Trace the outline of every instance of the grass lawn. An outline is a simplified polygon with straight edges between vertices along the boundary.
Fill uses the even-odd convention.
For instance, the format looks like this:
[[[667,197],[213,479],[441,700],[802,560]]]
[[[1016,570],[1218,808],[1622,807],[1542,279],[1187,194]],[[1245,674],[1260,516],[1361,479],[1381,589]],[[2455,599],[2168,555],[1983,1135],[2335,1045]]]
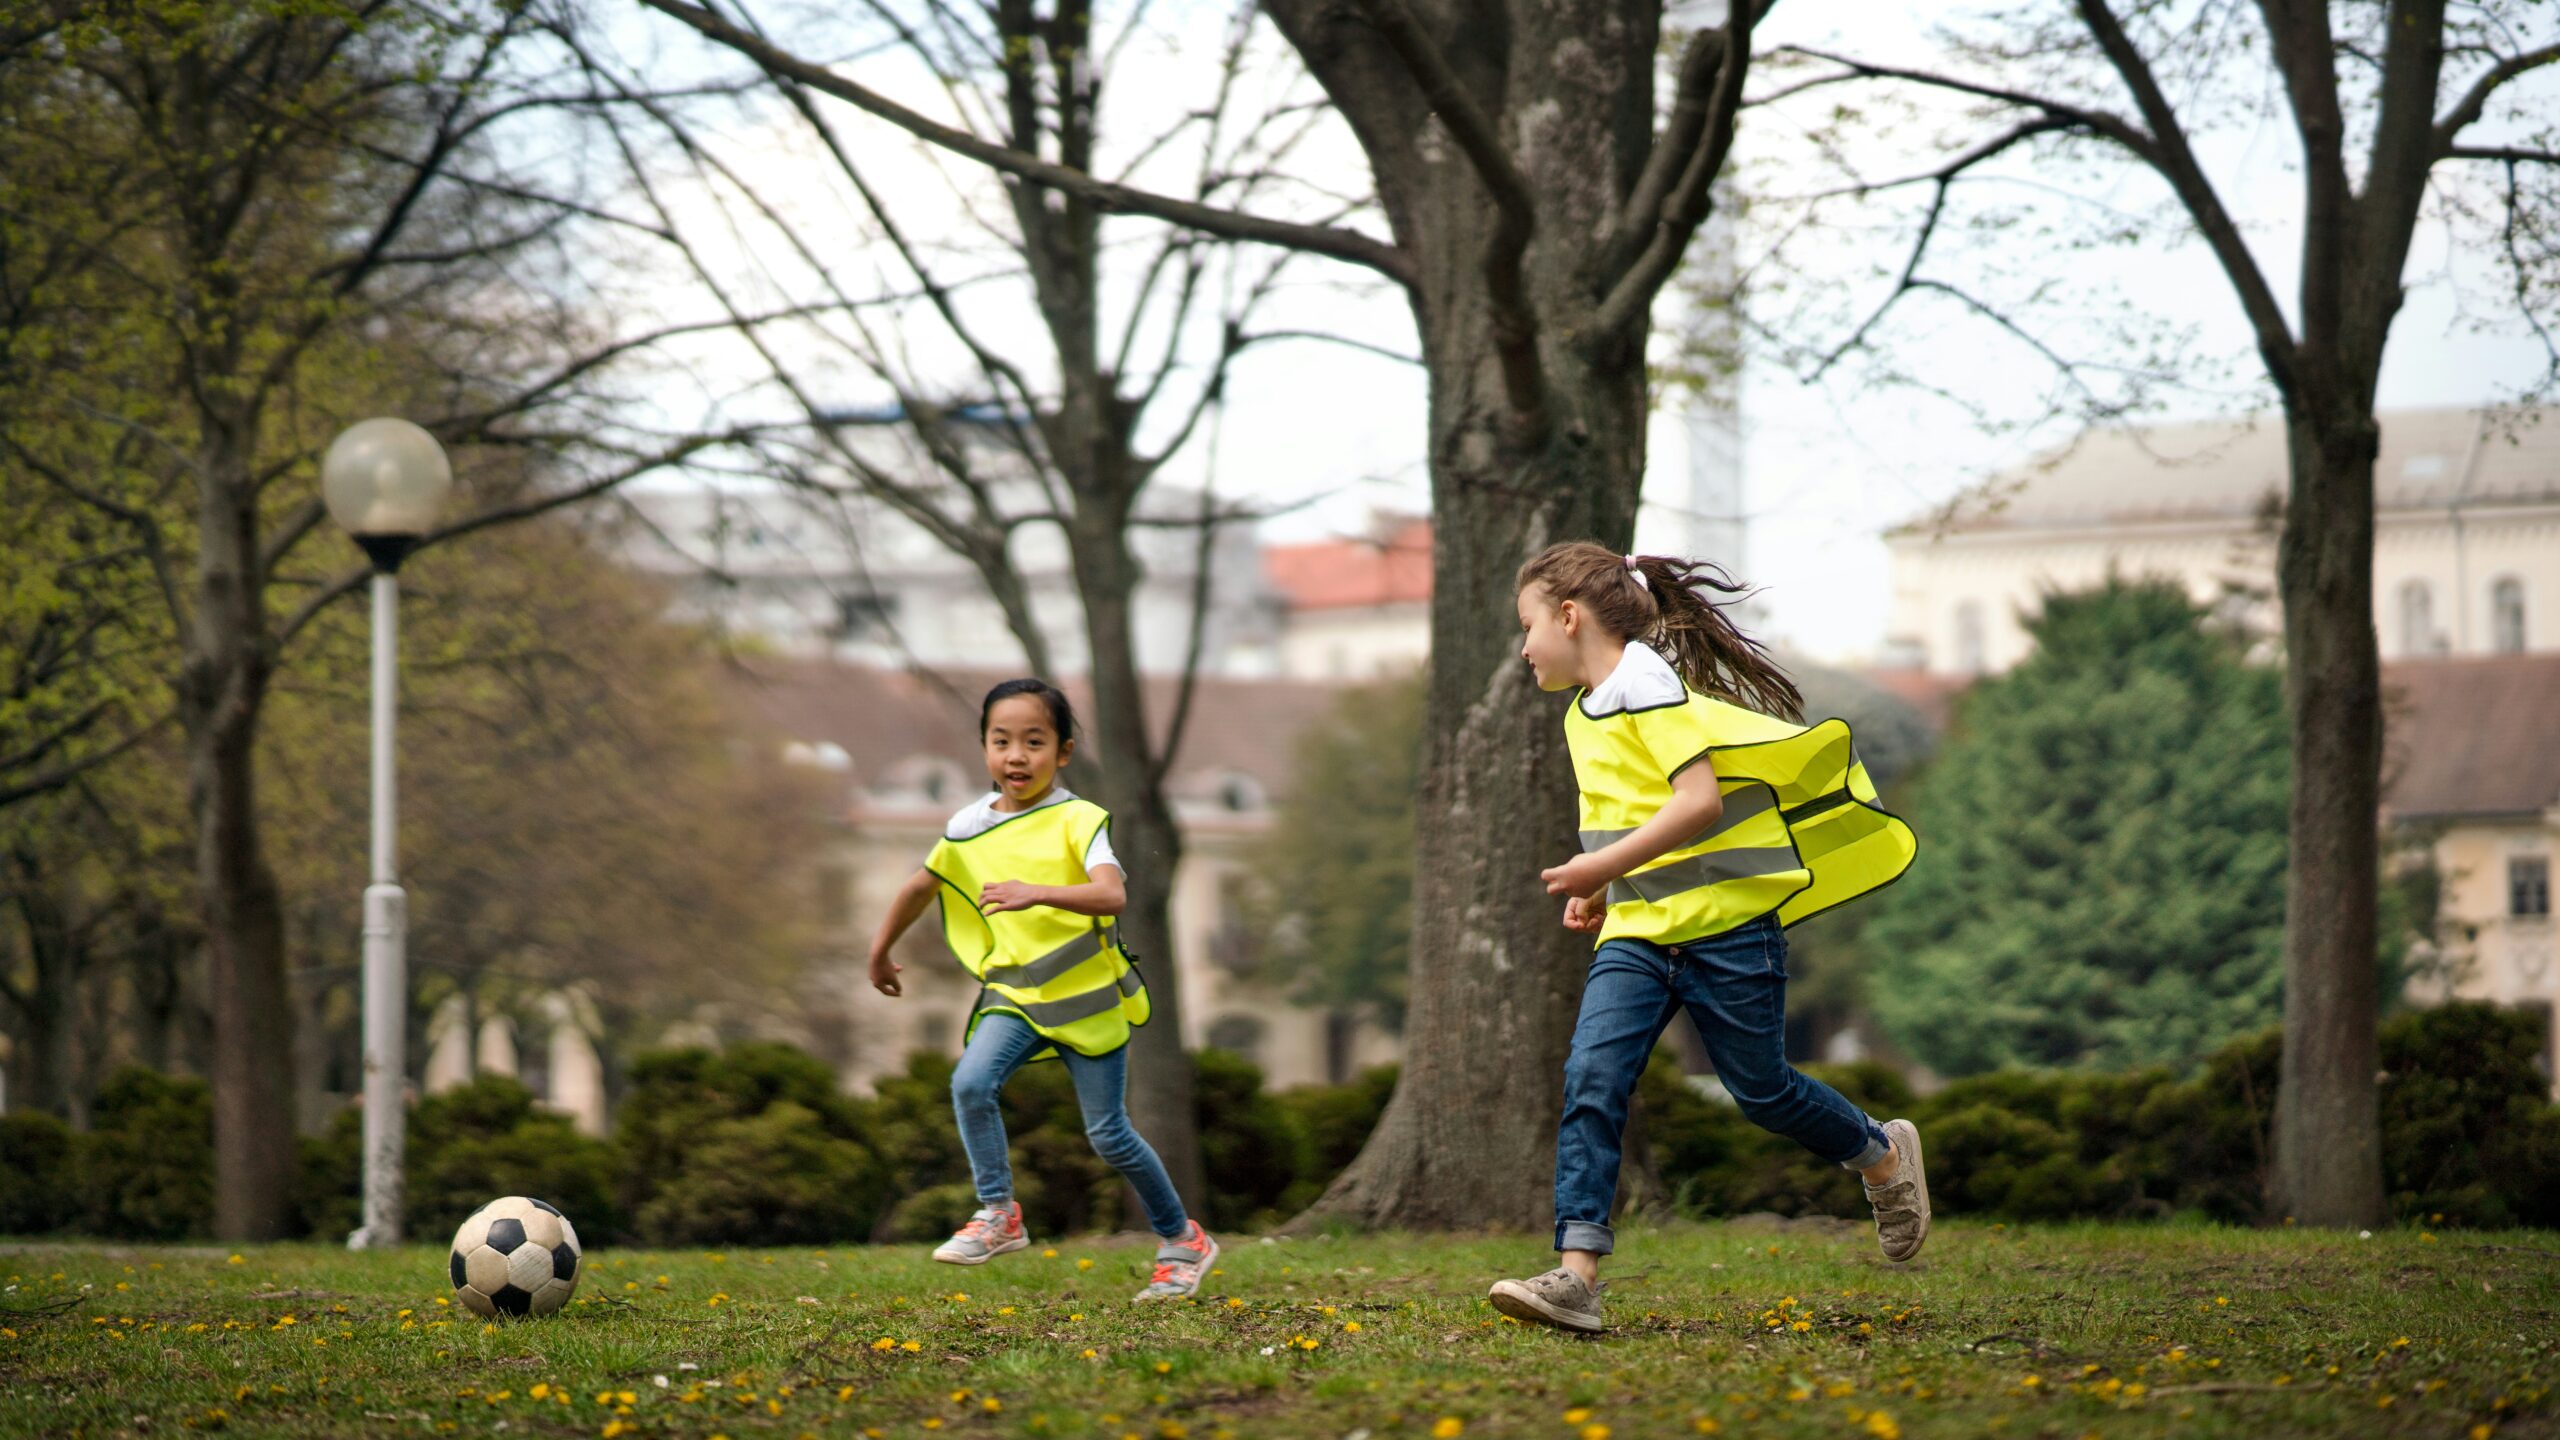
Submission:
[[[1519,1435],[1574,1440],[1660,1436],[2554,1436],[2560,1424],[2560,1235],[2254,1232],[2205,1228],[1940,1224],[1921,1263],[1888,1268],[1859,1228],[1746,1222],[1629,1231],[1608,1294],[1612,1332],[1591,1340],[1515,1325],[1483,1304],[1489,1280],[1549,1263],[1535,1241],[1392,1236],[1259,1242],[1236,1236],[1199,1301],[1160,1309],[1129,1305],[1150,1249],[1133,1237],[1060,1241],[972,1270],[932,1264],[923,1250],[590,1251],[578,1299],[557,1318],[489,1325],[446,1303],[441,1247],[363,1254],[306,1246],[245,1249],[31,1244],[0,1248],[0,1436],[164,1435],[192,1428],[270,1435],[799,1436],[1393,1437]]]

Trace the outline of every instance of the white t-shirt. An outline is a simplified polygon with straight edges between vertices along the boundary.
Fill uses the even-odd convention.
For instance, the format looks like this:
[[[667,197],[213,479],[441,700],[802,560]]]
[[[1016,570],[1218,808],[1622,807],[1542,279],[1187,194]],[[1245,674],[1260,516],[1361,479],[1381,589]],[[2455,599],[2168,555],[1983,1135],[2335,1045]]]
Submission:
[[[1679,675],[1659,653],[1640,641],[1627,643],[1621,660],[1609,675],[1590,688],[1580,701],[1585,715],[1595,718],[1683,703],[1688,689]]]
[[[946,826],[945,837],[955,842],[973,839],[998,824],[1028,812],[997,810],[998,792],[991,791],[953,815]],[[1086,849],[1083,864],[1088,875],[1101,865],[1120,866],[1109,842],[1108,824],[1098,829]],[[1065,788],[1053,785],[1047,795],[1029,809],[1036,810],[1077,798]]]

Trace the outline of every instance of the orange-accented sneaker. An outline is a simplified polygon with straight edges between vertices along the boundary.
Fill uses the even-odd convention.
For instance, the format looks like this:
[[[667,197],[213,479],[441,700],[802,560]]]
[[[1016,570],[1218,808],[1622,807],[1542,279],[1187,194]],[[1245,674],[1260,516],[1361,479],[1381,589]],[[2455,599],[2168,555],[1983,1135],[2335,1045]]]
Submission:
[[[998,1255],[1026,1248],[1029,1242],[1018,1202],[1008,1200],[985,1205],[946,1242],[933,1252],[933,1258],[941,1262],[964,1265],[982,1264]]]
[[[1160,1244],[1151,1282],[1133,1298],[1139,1302],[1161,1301],[1186,1298],[1196,1293],[1219,1254],[1219,1246],[1195,1220],[1190,1220],[1188,1234],[1181,1239],[1164,1241]]]

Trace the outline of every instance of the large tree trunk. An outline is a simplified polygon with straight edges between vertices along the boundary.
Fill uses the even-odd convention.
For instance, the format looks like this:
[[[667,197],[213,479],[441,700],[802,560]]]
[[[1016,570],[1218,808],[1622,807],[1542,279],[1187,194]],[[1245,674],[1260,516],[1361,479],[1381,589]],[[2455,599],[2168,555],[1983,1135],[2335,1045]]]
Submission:
[[[2275,1212],[2309,1225],[2371,1226],[2385,1219],[2379,1147],[2376,930],[2381,699],[2372,602],[2374,467],[2380,436],[2369,404],[2325,407],[2303,400],[2287,418],[2291,493],[2279,554],[2293,768],[2285,952],[2282,1062],[2270,1202]]]
[[[1497,224],[1491,197],[1365,23],[1307,0],[1285,0],[1272,14],[1362,135],[1398,242],[1421,262],[1414,307],[1430,376],[1429,427],[1435,554],[1428,729],[1421,793],[1409,1007],[1402,1078],[1368,1145],[1298,1225],[1341,1219],[1370,1226],[1543,1228],[1552,1223],[1553,1161],[1564,1065],[1592,944],[1560,926],[1561,902],[1546,895],[1537,874],[1576,852],[1575,783],[1562,739],[1563,700],[1540,693],[1519,653],[1512,576],[1525,559],[1553,541],[1587,538],[1622,549],[1631,536],[1643,465],[1646,382],[1641,338],[1594,355],[1583,350],[1602,289],[1591,244],[1631,185],[1652,120],[1653,11],[1584,0],[1513,10],[1507,28],[1472,13],[1425,15],[1424,22],[1504,132],[1537,200],[1538,227],[1524,275],[1543,325],[1539,345],[1552,421],[1538,441],[1506,383],[1483,240]]]
[[[269,1240],[289,1235],[296,1147],[291,1011],[286,978],[282,905],[278,885],[263,855],[256,810],[255,759],[257,724],[273,663],[257,573],[256,501],[247,458],[253,453],[245,421],[228,432],[219,424],[200,458],[200,551],[196,607],[187,629],[179,695],[205,932],[214,1042],[210,1077],[214,1115],[216,1231],[225,1240]]]
[[[1099,765],[1097,797],[1112,814],[1112,843],[1123,864],[1128,899],[1118,923],[1132,952],[1139,957],[1152,1004],[1152,1020],[1133,1036],[1128,1092],[1132,1121],[1161,1157],[1188,1210],[1204,1214],[1206,1188],[1194,1103],[1193,1069],[1183,1044],[1181,993],[1169,914],[1173,882],[1183,847],[1168,799],[1154,777],[1154,752],[1148,740],[1143,688],[1134,653],[1131,601],[1140,573],[1127,545],[1125,520],[1110,507],[1087,500],[1071,522],[1071,545],[1084,612],[1095,706],[1091,740]]]

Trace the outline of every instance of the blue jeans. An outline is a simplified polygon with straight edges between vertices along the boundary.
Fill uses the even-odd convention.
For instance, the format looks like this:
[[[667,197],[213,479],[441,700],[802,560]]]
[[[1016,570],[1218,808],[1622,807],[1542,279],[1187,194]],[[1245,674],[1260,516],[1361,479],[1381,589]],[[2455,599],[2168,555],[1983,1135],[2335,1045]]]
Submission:
[[[952,1094],[962,1140],[971,1165],[978,1198],[985,1204],[1012,1199],[1012,1174],[998,1096],[1005,1081],[1047,1043],[1029,1024],[1010,1014],[990,1013],[979,1022],[952,1076]],[[1073,1082],[1089,1140],[1098,1156],[1118,1170],[1134,1188],[1154,1230],[1161,1238],[1178,1239],[1188,1235],[1188,1216],[1160,1158],[1131,1124],[1125,1108],[1127,1045],[1100,1057],[1087,1057],[1061,1045],[1057,1050]]]
[[[1785,938],[1773,916],[1725,932],[1670,947],[1624,938],[1602,944],[1589,971],[1566,1071],[1556,1170],[1557,1250],[1613,1251],[1612,1213],[1631,1094],[1660,1037],[1678,1010],[1686,1008],[1726,1089],[1749,1120],[1845,1167],[1862,1170],[1883,1160],[1890,1150],[1880,1125],[1831,1088],[1791,1068],[1784,1053]]]

